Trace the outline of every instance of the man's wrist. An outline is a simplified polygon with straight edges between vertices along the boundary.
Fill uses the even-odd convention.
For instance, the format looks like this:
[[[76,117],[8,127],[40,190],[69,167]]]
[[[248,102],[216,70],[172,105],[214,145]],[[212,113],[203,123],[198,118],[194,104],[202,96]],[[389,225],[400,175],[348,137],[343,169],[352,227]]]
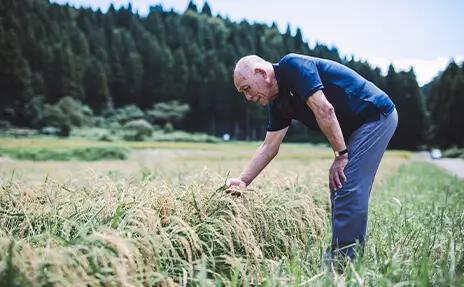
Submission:
[[[241,176],[240,174],[239,179],[245,183],[247,187],[251,182],[251,180],[249,180],[246,176],[242,175]]]
[[[346,148],[340,151],[334,151],[335,158],[336,157],[347,156],[348,152],[348,149]]]

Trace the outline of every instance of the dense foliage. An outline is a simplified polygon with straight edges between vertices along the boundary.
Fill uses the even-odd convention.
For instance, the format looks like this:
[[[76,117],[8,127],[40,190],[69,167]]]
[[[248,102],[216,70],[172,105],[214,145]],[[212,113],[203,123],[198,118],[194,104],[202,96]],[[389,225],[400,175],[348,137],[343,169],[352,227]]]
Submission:
[[[430,114],[430,120],[432,124],[429,133],[429,139],[434,146],[445,148],[451,148],[455,146],[464,147],[464,113],[461,111],[464,107],[464,63],[459,67],[453,60],[444,72],[427,86],[426,100],[427,108]]]
[[[183,14],[165,10],[160,5],[151,7],[150,13],[143,17],[133,12],[130,4],[117,10],[112,6],[105,12],[50,3],[46,0],[6,0],[0,3],[0,125],[39,128],[47,126],[60,127],[67,135],[71,126],[88,126],[105,119],[112,119],[130,106],[143,112],[133,120],[143,118],[149,122],[191,132],[200,132],[220,136],[227,132],[237,139],[256,140],[264,136],[267,119],[267,108],[248,102],[235,90],[232,80],[233,66],[242,55],[255,53],[270,61],[277,61],[289,51],[328,58],[348,65],[386,91],[397,105],[400,116],[400,125],[391,145],[395,148],[415,149],[428,141],[447,146],[463,143],[463,121],[458,107],[463,107],[463,69],[454,64],[430,90],[430,105],[425,105],[413,71],[396,71],[392,65],[385,77],[379,69],[371,67],[369,63],[340,56],[336,48],[317,44],[312,48],[304,41],[299,27],[293,35],[290,27],[282,34],[275,25],[251,24],[245,21],[236,23],[219,15],[213,16],[207,2],[201,10],[192,2]],[[315,136],[296,124],[288,136],[289,140],[314,140]],[[430,109],[431,121],[427,121],[426,107]]]

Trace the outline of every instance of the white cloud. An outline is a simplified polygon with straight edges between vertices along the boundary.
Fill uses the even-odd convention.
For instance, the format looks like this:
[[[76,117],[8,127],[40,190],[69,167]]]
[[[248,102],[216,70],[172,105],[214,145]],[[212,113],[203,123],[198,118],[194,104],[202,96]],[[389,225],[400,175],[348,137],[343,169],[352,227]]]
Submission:
[[[417,81],[420,86],[426,84],[432,80],[436,76],[447,67],[451,59],[452,58],[446,57],[438,57],[433,60],[411,59],[400,59],[392,61],[384,58],[373,57],[366,60],[373,66],[376,66],[380,68],[385,75],[388,70],[388,66],[392,63],[396,71],[404,70],[408,71],[412,66],[415,72]],[[456,63],[460,63],[464,61],[464,55],[458,55],[453,58]]]

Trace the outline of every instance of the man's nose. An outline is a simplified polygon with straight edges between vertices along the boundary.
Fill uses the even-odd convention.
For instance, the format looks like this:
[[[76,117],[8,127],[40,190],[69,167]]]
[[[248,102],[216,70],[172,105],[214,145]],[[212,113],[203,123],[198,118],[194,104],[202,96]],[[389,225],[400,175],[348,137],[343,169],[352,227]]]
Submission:
[[[253,96],[249,94],[245,94],[245,96],[247,100],[251,100]]]

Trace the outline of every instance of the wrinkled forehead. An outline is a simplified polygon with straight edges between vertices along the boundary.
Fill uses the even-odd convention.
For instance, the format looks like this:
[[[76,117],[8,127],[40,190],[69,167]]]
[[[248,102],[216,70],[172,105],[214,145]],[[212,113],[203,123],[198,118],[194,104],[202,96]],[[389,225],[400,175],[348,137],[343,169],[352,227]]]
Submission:
[[[234,71],[234,83],[237,89],[240,89],[240,87],[247,84],[250,77],[250,72],[240,67],[236,67],[238,68]]]

